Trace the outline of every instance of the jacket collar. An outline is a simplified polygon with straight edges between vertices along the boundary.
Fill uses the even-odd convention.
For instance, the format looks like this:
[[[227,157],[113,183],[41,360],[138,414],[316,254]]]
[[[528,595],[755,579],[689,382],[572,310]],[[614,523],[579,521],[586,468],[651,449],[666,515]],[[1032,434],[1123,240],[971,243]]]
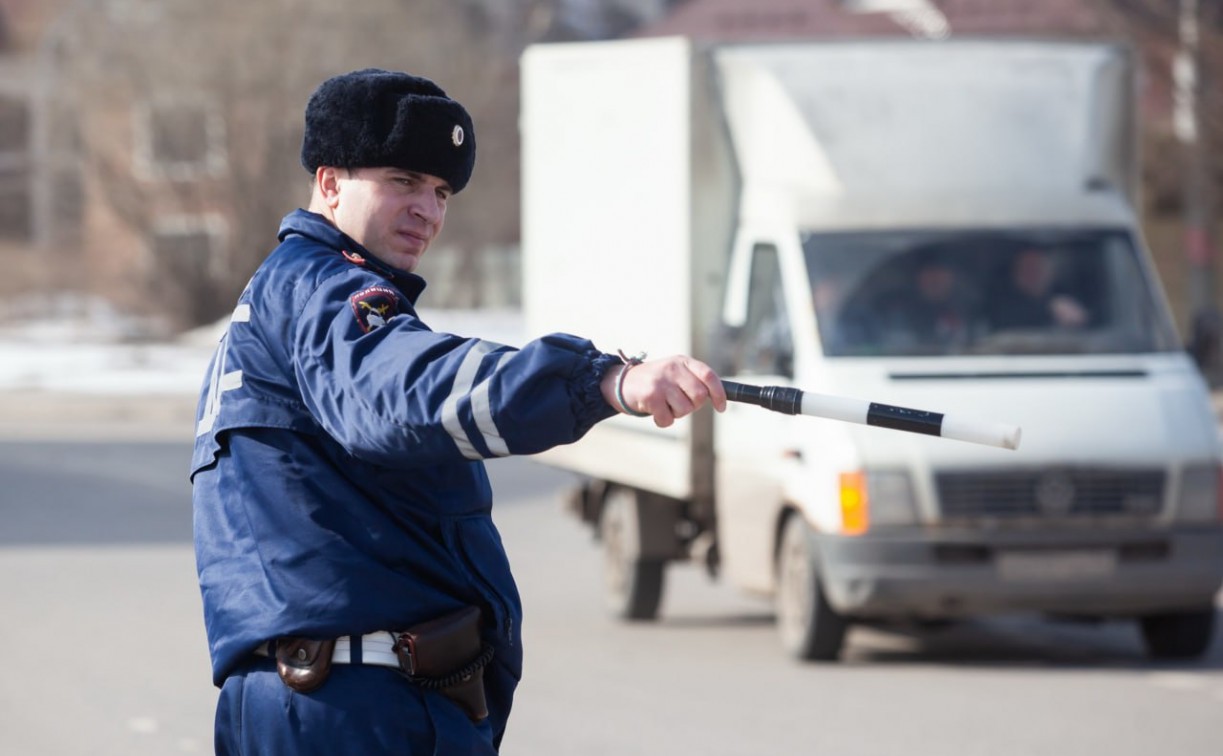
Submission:
[[[284,217],[278,232],[278,241],[283,242],[287,237],[295,235],[308,238],[333,249],[350,263],[366,268],[391,281],[407,296],[413,305],[426,286],[424,279],[416,274],[396,269],[383,262],[321,215],[299,208]]]

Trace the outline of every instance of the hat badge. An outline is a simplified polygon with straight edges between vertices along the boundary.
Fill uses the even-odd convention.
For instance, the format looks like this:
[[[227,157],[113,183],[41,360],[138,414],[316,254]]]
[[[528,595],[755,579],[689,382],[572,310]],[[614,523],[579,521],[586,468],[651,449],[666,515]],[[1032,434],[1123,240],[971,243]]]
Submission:
[[[465,139],[465,134],[462,126],[457,124],[452,128],[451,139],[452,143],[457,147],[461,146]]]

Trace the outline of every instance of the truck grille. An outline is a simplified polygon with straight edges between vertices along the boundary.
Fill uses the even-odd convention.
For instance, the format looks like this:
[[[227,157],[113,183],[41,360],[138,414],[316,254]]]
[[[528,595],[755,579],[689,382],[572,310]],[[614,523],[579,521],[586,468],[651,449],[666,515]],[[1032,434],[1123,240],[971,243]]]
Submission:
[[[1055,470],[964,472],[941,472],[934,476],[942,514],[947,518],[996,517],[1064,517],[1110,515],[1148,516],[1157,514],[1162,508],[1165,474],[1164,470],[1130,470],[1072,468]]]

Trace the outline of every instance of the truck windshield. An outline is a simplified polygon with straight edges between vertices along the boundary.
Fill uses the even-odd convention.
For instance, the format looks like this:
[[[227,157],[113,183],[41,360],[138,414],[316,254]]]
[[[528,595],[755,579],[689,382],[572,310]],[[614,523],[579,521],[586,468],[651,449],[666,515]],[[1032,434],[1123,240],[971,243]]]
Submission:
[[[1173,352],[1179,348],[1175,332],[1157,298],[1127,232],[1115,230],[1078,231],[1042,230],[961,232],[869,232],[804,234],[803,245],[824,353],[830,356],[883,356]]]

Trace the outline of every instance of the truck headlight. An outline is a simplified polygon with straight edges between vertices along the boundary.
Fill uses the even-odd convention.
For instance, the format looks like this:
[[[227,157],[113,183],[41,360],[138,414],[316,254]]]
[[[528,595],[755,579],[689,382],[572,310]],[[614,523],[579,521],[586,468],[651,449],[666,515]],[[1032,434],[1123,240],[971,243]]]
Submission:
[[[1223,520],[1223,502],[1220,498],[1221,494],[1220,485],[1221,467],[1215,463],[1210,465],[1196,465],[1185,467],[1181,474],[1179,498],[1177,504],[1176,519],[1183,522],[1206,523],[1217,523]]]
[[[917,523],[915,494],[909,474],[901,470],[870,470],[840,474],[840,498],[842,521],[842,533],[848,535],[863,534],[873,527],[912,525]]]

